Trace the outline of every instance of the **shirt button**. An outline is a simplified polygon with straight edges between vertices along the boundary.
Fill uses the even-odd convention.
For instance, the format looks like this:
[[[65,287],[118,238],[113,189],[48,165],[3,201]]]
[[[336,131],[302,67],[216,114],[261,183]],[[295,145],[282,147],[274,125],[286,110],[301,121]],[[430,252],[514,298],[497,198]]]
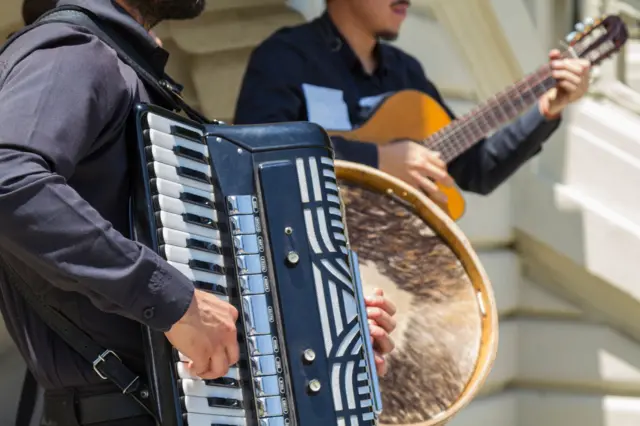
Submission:
[[[143,310],[143,314],[144,318],[148,320],[154,317],[155,312],[155,308],[151,307],[150,307]]]

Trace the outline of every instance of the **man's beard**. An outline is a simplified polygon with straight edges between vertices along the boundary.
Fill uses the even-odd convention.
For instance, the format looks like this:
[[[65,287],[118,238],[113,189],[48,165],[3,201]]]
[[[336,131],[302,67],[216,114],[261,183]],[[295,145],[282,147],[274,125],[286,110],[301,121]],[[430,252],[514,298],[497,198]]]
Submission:
[[[152,27],[164,20],[183,20],[195,18],[203,12],[205,5],[205,0],[126,0],[126,3],[138,11],[148,27]]]
[[[378,32],[376,35],[378,39],[385,41],[396,41],[399,35],[397,32],[383,31],[382,32]]]

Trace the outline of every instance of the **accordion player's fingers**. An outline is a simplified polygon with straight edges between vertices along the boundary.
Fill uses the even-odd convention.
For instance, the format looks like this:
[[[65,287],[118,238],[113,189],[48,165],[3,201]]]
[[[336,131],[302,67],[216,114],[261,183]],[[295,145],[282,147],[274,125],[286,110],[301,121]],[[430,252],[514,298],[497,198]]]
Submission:
[[[378,326],[383,328],[388,334],[394,331],[396,327],[396,320],[392,316],[392,315],[382,308],[376,307],[367,307],[367,315],[368,319],[374,321],[374,324]]]
[[[381,354],[385,355],[393,351],[395,344],[389,334],[381,327],[371,320],[369,320],[369,327],[370,333],[372,340],[374,349]]]
[[[211,380],[219,378],[225,375],[229,370],[230,365],[225,350],[221,347],[216,348],[206,364],[196,365],[198,364],[192,366],[191,374],[206,380]]]
[[[384,297],[384,292],[380,289],[374,289],[374,295],[365,297],[365,304],[368,308],[371,307],[376,307],[382,309],[390,315],[392,316],[396,314],[397,309],[394,303],[389,299]]]
[[[374,357],[377,372],[379,376],[383,376],[387,374],[388,370],[388,365],[384,356],[381,355],[377,352],[375,352]]]
[[[230,366],[232,366],[238,362],[239,362],[240,358],[240,353],[239,346],[237,342],[231,342],[229,345],[225,346],[225,348],[228,364]]]

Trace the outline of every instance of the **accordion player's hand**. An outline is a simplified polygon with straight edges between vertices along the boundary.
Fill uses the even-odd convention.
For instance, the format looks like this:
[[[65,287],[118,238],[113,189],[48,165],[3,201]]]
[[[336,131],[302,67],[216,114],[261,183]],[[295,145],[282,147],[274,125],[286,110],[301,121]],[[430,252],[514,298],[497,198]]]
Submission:
[[[205,379],[215,379],[223,376],[228,372],[229,367],[237,363],[239,359],[239,350],[236,325],[238,310],[230,304],[221,300],[215,296],[200,290],[196,290],[189,308],[182,318],[165,334],[170,343],[183,355],[190,360],[187,367],[192,375]]]
[[[374,289],[374,295],[365,298],[365,304],[367,308],[367,313],[370,332],[375,354],[376,367],[379,375],[384,376],[387,372],[388,367],[384,357],[394,350],[395,345],[390,335],[396,328],[396,322],[393,317],[396,312],[396,307],[392,302],[384,297],[384,292],[380,289]]]

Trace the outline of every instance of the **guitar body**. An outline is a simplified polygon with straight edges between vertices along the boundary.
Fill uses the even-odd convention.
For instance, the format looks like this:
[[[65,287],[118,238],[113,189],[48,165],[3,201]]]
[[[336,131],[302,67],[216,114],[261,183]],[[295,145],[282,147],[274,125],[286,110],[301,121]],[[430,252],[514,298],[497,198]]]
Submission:
[[[404,90],[396,93],[384,100],[367,121],[359,128],[349,131],[327,131],[331,135],[340,136],[348,140],[359,140],[384,145],[405,139],[420,141],[424,140],[433,134],[451,123],[449,116],[436,100],[421,92],[413,90]],[[454,220],[458,220],[465,212],[465,201],[458,188],[439,185],[440,190],[448,196],[447,204],[437,204]]]

